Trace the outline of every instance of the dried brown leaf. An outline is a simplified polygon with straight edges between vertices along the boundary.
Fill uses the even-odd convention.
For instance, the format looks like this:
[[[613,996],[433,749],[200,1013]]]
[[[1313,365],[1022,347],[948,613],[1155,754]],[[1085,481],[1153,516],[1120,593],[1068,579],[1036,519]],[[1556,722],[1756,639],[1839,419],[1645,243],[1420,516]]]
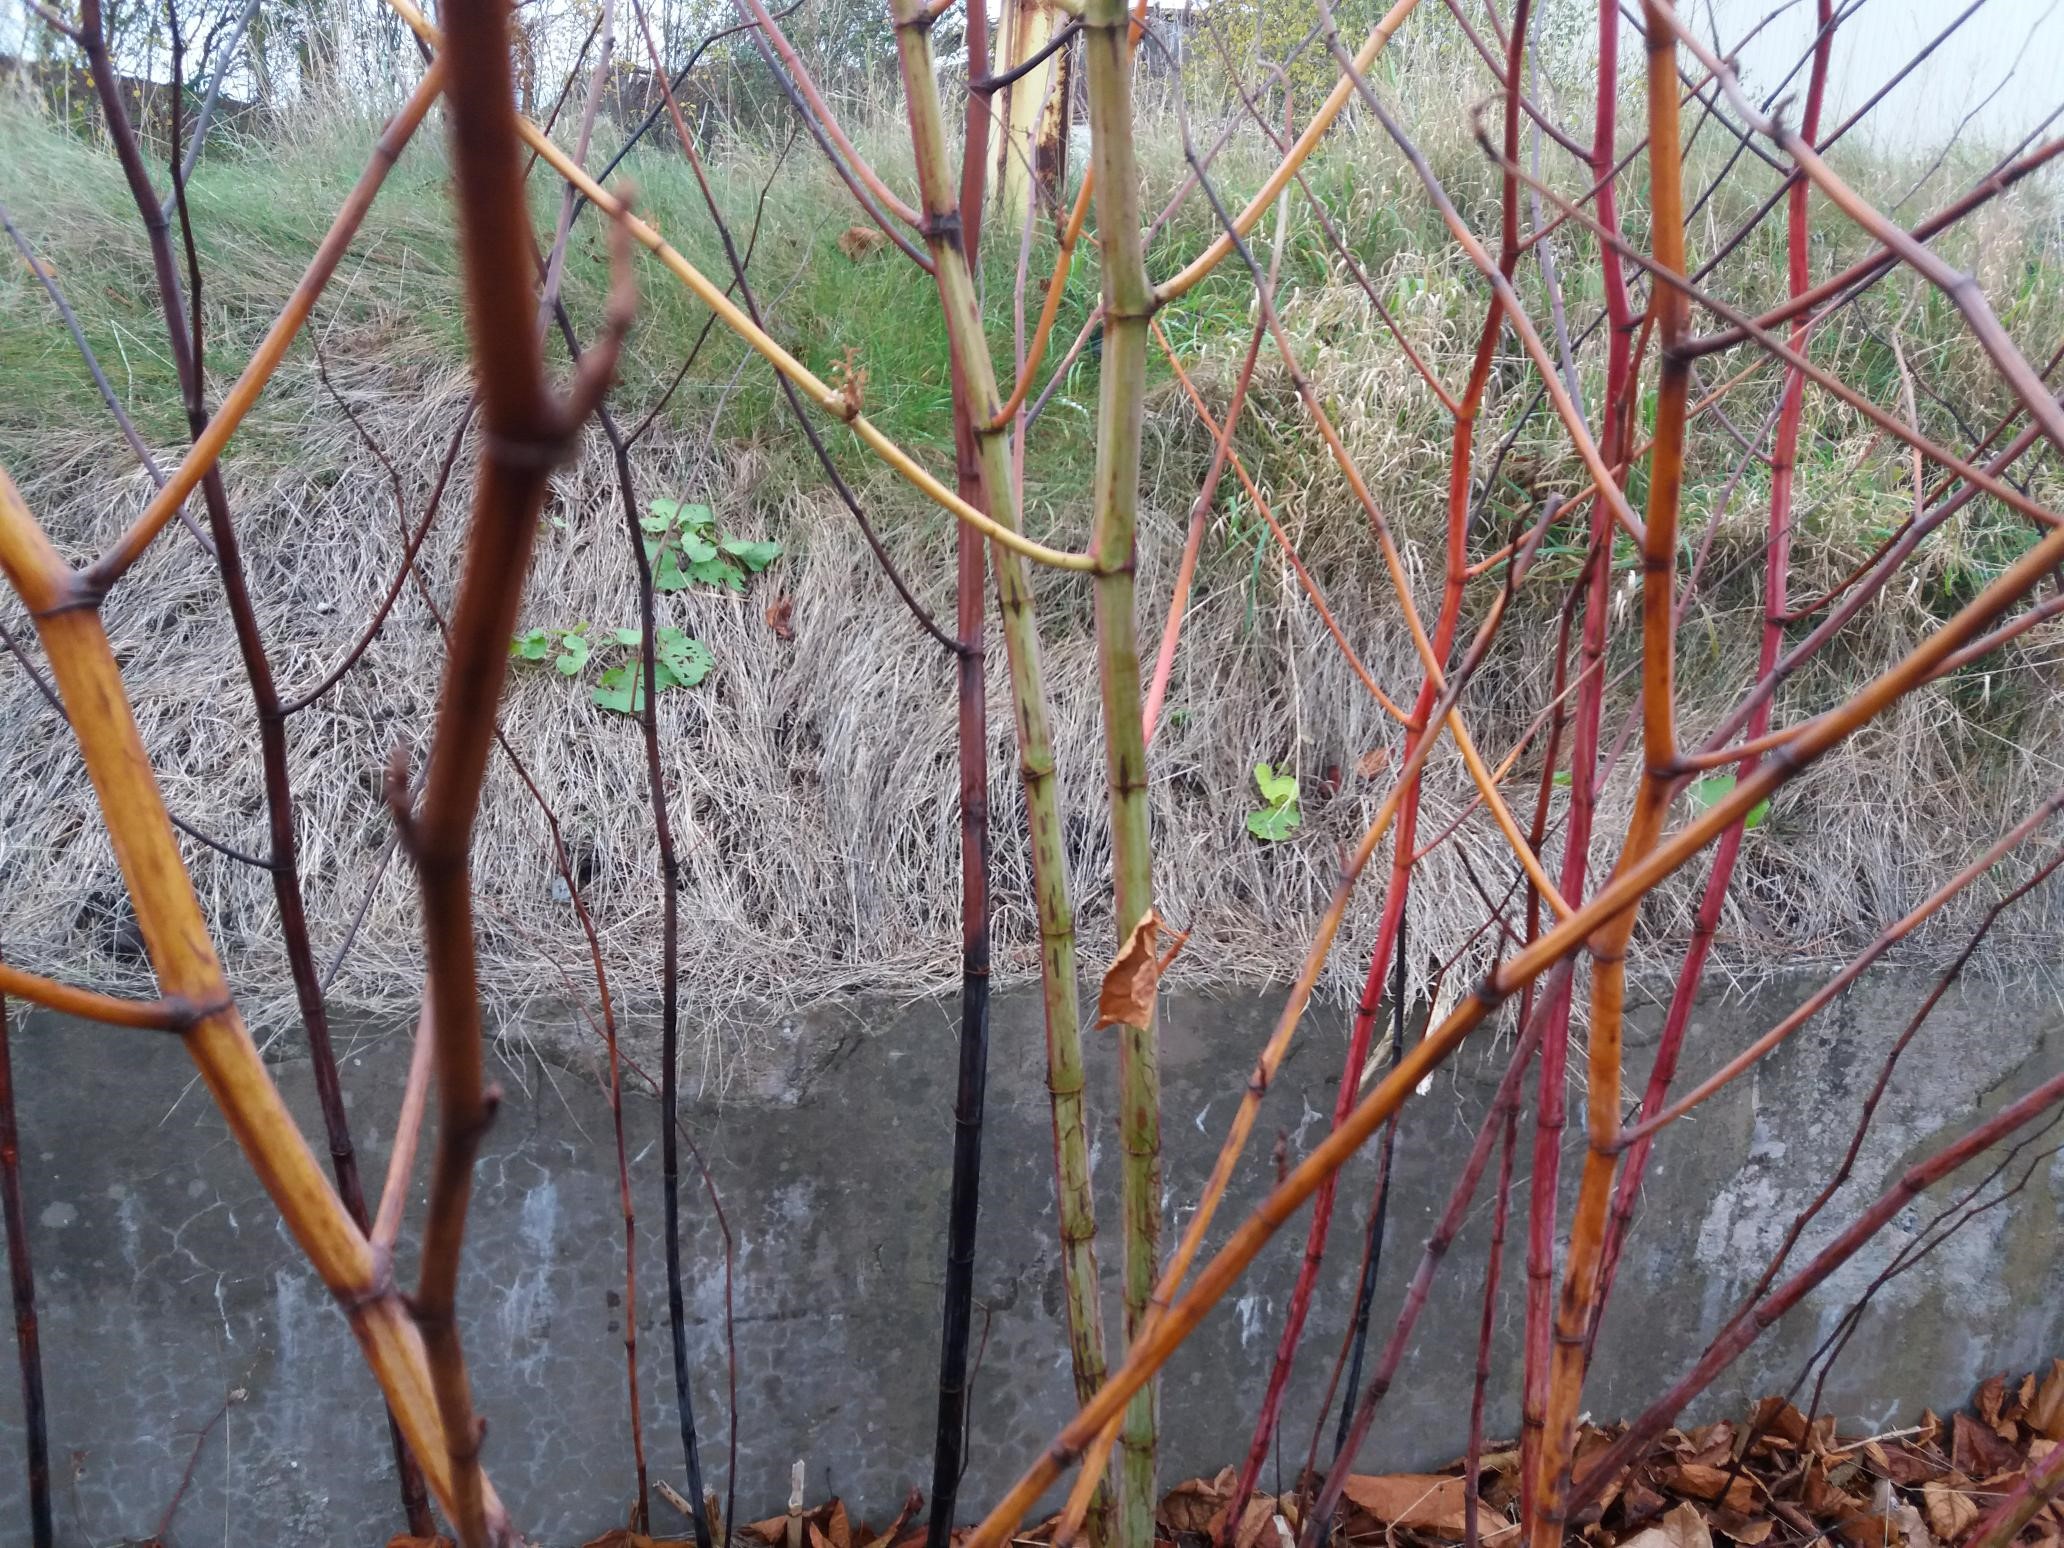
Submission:
[[[2021,1380],[2013,1390],[2012,1394],[2003,1412],[2003,1418],[2018,1422],[2025,1420],[2035,1400],[2036,1390],[2036,1377],[2033,1371],[2024,1374]]]
[[[1572,1525],[1582,1526],[1597,1522],[1615,1502],[1631,1476],[1632,1467],[1622,1467],[1616,1474],[1594,1493],[1591,1502],[1570,1519]],[[1595,1459],[1610,1448],[1615,1435],[1594,1425],[1586,1425],[1581,1429],[1573,1454],[1573,1475],[1581,1477],[1588,1474]]]
[[[1149,909],[1135,926],[1102,980],[1095,1029],[1121,1025],[1140,1027],[1152,1024],[1158,982],[1188,938],[1188,931],[1177,935],[1166,953],[1156,956],[1158,935],[1163,923],[1155,910]]]
[[[1754,1427],[1762,1432],[1764,1440],[1780,1440],[1792,1446],[1804,1445],[1808,1434],[1808,1424],[1804,1416],[1794,1405],[1782,1398],[1773,1396],[1764,1398],[1755,1410]]]
[[[1667,1469],[1660,1474],[1660,1481],[1666,1488],[1686,1498],[1710,1504],[1725,1504],[1728,1508],[1746,1513],[1752,1509],[1757,1498],[1754,1486],[1749,1477],[1733,1474],[1730,1468],[1693,1461]]]
[[[923,1507],[923,1495],[914,1485],[909,1490],[897,1516],[881,1534],[871,1537],[866,1548],[889,1548]]]
[[[1980,1478],[2020,1468],[2022,1461],[2021,1455],[1992,1429],[1963,1413],[1958,1413],[1952,1420],[1951,1460],[1956,1467],[1971,1477]]]
[[[1466,1490],[1463,1478],[1447,1475],[1403,1474],[1395,1475],[1350,1475],[1343,1491],[1350,1502],[1380,1524],[1458,1537],[1466,1528]]]
[[[1954,1542],[1979,1519],[1982,1513],[1980,1506],[1967,1494],[1945,1483],[1930,1482],[1921,1486],[1927,1522],[1936,1536],[1946,1542]]]
[[[1363,778],[1375,778],[1388,768],[1393,758],[1388,748],[1380,746],[1363,753],[1357,758],[1354,766],[1357,774]]]
[[[1805,1470],[1799,1497],[1806,1511],[1823,1524],[1839,1521],[1865,1511],[1864,1502],[1848,1493],[1829,1479],[1825,1461],[1816,1457]]]
[[[1748,1515],[1718,1507],[1713,1513],[1708,1525],[1744,1548],[1757,1548],[1771,1536],[1776,1524],[1773,1518],[1766,1516]]]
[[[1873,1508],[1879,1518],[1890,1522],[1903,1548],[1940,1548],[1918,1510],[1902,1496],[1896,1493],[1890,1480],[1880,1480],[1874,1495]]]
[[[1712,1548],[1711,1533],[1704,1518],[1694,1505],[1681,1503],[1665,1514],[1659,1523],[1623,1540],[1619,1548]]]
[[[888,242],[888,236],[878,228],[857,224],[846,228],[835,241],[839,249],[849,260],[857,262],[881,250]]]
[[[1973,1409],[1985,1424],[1997,1431],[2002,1419],[2006,1393],[2004,1376],[1996,1374],[1981,1383],[1974,1394],[1972,1402]]]
[[[1651,1483],[1645,1475],[1637,1472],[1627,1479],[1620,1495],[1619,1504],[1623,1526],[1637,1527],[1653,1520],[1662,1514],[1669,1502]]]
[[[1929,1453],[1900,1442],[1886,1444],[1874,1442],[1866,1446],[1865,1453],[1877,1471],[1903,1487],[1913,1487],[1942,1477],[1946,1469],[1940,1459]]]
[[[2028,1423],[2033,1430],[2053,1441],[2064,1441],[2064,1358],[2052,1359],[2049,1371],[2041,1380],[2028,1414]]]
[[[765,620],[776,637],[785,642],[792,642],[796,637],[793,622],[794,603],[787,595],[778,595],[769,602],[765,611]]]
[[[1277,1513],[1277,1500],[1272,1496],[1258,1494],[1250,1497],[1244,1508],[1240,1524],[1234,1537],[1235,1548],[1273,1548],[1277,1540],[1272,1524]],[[1207,1534],[1215,1543],[1221,1539],[1225,1524],[1223,1502],[1207,1528]]]
[[[1176,1485],[1163,1496],[1158,1519],[1173,1532],[1205,1532],[1223,1511],[1229,1489],[1225,1485],[1230,1482],[1223,1473],[1219,1479],[1192,1478]]]

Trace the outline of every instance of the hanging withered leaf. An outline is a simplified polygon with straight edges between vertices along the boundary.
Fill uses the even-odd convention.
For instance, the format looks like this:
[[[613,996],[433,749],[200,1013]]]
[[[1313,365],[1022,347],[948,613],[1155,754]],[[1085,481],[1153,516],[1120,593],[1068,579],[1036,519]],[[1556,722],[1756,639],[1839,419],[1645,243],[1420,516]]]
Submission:
[[[784,642],[793,642],[796,636],[793,624],[794,603],[787,595],[777,595],[768,604],[765,611],[765,620],[777,638]]]
[[[1149,909],[1135,926],[1102,980],[1095,1029],[1119,1025],[1141,1027],[1152,1024],[1158,981],[1188,939],[1189,932],[1178,933],[1166,953],[1157,956],[1158,933],[1163,924],[1156,911]]]
[[[849,260],[857,262],[887,246],[888,238],[880,229],[869,226],[855,225],[847,228],[837,239],[836,245]]]

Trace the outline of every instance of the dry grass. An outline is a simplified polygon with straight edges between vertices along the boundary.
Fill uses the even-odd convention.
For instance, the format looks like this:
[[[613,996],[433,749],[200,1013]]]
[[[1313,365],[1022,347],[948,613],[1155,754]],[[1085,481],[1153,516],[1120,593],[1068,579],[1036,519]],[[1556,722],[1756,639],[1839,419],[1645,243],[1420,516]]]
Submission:
[[[712,1079],[784,1009],[836,992],[915,994],[948,984],[958,968],[954,732],[949,665],[908,620],[752,370],[732,389],[736,353],[716,351],[638,457],[642,493],[709,501],[737,534],[780,537],[788,553],[742,597],[694,591],[663,600],[663,615],[710,646],[718,665],[704,685],[661,698],[662,743],[682,856],[685,1001]],[[1272,548],[1256,553],[1254,514],[1223,496],[1153,764],[1161,911],[1194,934],[1176,973],[1187,988],[1284,974],[1331,890],[1335,860],[1383,796],[1403,735],[1360,689]],[[1749,841],[1721,935],[1721,971],[1740,976],[1845,957],[2061,780],[2055,625],[2027,635],[1999,662],[1925,689],[1788,790]],[[327,963],[367,904],[333,989],[341,1002],[400,1010],[420,992],[413,891],[390,853],[376,770],[390,747],[426,738],[442,659],[427,607],[409,589],[359,668],[292,728],[303,864],[320,957]],[[402,547],[391,487],[300,351],[225,466],[278,677],[296,693],[325,673],[387,586]],[[236,845],[262,842],[261,798],[248,702],[208,561],[176,529],[160,542],[107,610],[143,730],[175,812]],[[22,964],[96,983],[140,981],[115,871],[75,751],[15,662],[0,669],[0,939]],[[373,226],[322,325],[333,380],[400,466],[412,522],[465,394],[450,361],[449,267],[410,201],[435,197],[435,164],[413,151],[390,224]],[[506,702],[506,730],[562,821],[619,988],[636,1004],[655,994],[660,888],[636,729],[547,668],[525,668]],[[1421,598],[1437,591],[1445,436],[1425,394],[1303,222],[1289,316],[1371,482],[1407,541]],[[505,1025],[564,1026],[586,980],[573,910],[557,888],[543,819],[501,759],[491,779],[477,849],[484,971]],[[1365,661],[1401,697],[1419,676],[1373,548],[1269,358],[1242,442]],[[1459,378],[1480,303],[1453,252],[1425,240],[1397,168],[1353,135],[1313,176],[1351,229],[1377,232],[1364,258],[1438,371]],[[2020,541],[2013,523],[1981,502],[1780,696],[1780,721],[1812,714],[1910,644]],[[1904,462],[1849,414],[1812,403],[1801,475],[1795,593],[1834,579],[1911,507]],[[1109,950],[1108,860],[1087,588],[1049,577],[1042,612],[1086,956]],[[636,589],[606,448],[597,434],[559,479],[525,608],[526,625],[634,623]],[[76,554],[105,541],[145,497],[143,477],[91,417],[16,407],[7,462],[35,510]],[[1765,486],[1752,470],[1727,511],[1681,641],[1688,736],[1695,739],[1740,694],[1752,666]],[[104,317],[111,368],[150,358],[95,254],[137,246],[86,153],[42,148],[55,162],[17,157],[0,195],[37,215],[84,312]],[[804,277],[782,318],[821,357],[848,340],[879,359],[899,342],[808,262],[822,232],[825,174],[802,165],[768,222],[770,291]],[[267,879],[196,844],[189,858],[240,995],[262,1025],[293,1020]],[[1415,975],[1452,953],[1515,868],[1480,815],[1420,866],[1410,918]],[[1165,377],[1151,406],[1140,593],[1159,621],[1205,446]],[[1487,754],[1501,756],[1547,696],[1556,588],[1538,588],[1471,689],[1466,708]],[[1035,939],[1003,673],[991,674],[998,960],[1007,978],[1033,971]],[[2007,235],[2027,245],[2008,322],[2032,339],[2063,316],[2050,206],[2034,189],[1987,215],[1983,252]],[[851,462],[904,570],[934,610],[951,611],[944,521]],[[33,361],[48,402],[77,406],[76,366],[34,286],[16,271],[0,287],[5,359]],[[226,197],[213,208],[218,254],[255,256],[224,281],[218,348],[233,369],[240,321],[292,268]],[[1034,520],[1079,535],[1088,505],[1064,393],[1034,454]],[[1206,287],[1169,325],[1221,403],[1245,327]],[[1265,846],[1245,832],[1257,760],[1298,770],[1306,820],[1294,842]],[[1949,393],[1984,376],[1946,323],[1907,317],[1909,363]],[[1991,938],[1996,968],[2050,956],[2064,902],[2054,891],[2025,902]],[[1871,300],[1824,348],[1852,381],[1885,369],[1861,320],[1883,337],[1902,317],[1904,290]],[[1688,539],[1697,546],[1734,451],[1716,425],[1695,444]],[[460,472],[420,566],[440,599],[454,576],[467,478]],[[649,311],[627,414],[688,329],[671,299]],[[1644,911],[1647,950],[1683,937],[1703,874],[1695,867]],[[1472,792],[1446,751],[1429,768],[1421,841],[1461,813]],[[1358,988],[1380,891],[1362,890],[1327,988]],[[1909,947],[1943,956],[1998,889],[1983,883]],[[1622,756],[1599,816],[1599,867],[1622,826],[1636,770]],[[1525,397],[1516,366],[1484,418],[1489,445]],[[1728,288],[1767,298],[1770,255],[1750,253]],[[1746,389],[1735,422],[1755,426],[1773,388]],[[777,593],[794,605],[791,644],[764,617]],[[924,432],[922,392],[899,402],[902,429]],[[733,173],[749,188],[767,155],[745,146]],[[2034,467],[2035,494],[2059,497],[2053,458]],[[1534,463],[1537,487],[1555,489],[1567,463]],[[1180,165],[1160,144],[1151,175],[1172,184]],[[1556,438],[1543,428],[1516,452],[1545,457]],[[1530,791],[1539,759],[1527,755],[1513,784]],[[1631,706],[1609,695],[1609,739]],[[12,120],[12,149],[43,132]]]

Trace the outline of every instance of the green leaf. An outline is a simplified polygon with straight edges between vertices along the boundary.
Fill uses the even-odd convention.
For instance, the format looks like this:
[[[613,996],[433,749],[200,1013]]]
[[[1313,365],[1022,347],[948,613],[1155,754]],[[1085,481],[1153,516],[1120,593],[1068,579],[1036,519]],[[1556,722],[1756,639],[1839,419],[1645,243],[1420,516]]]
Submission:
[[[1572,773],[1567,770],[1561,770],[1554,773],[1551,780],[1554,786],[1568,788],[1572,783]]]
[[[730,539],[722,543],[723,550],[740,561],[750,573],[757,574],[763,571],[782,555],[782,545],[775,540],[757,541]]]
[[[551,632],[544,629],[535,629],[514,637],[511,644],[511,654],[527,661],[543,661],[551,651]]]
[[[1279,774],[1267,763],[1257,763],[1254,772],[1256,782],[1264,799],[1273,807],[1294,807],[1298,799],[1298,784],[1294,774]]]
[[[1708,810],[1726,797],[1735,788],[1736,778],[1731,774],[1713,774],[1695,781],[1688,789],[1688,796],[1695,810],[1701,812]]]
[[[604,672],[592,694],[593,702],[603,709],[626,715],[640,713],[644,703],[643,675],[637,663],[623,663]]]
[[[743,577],[729,559],[715,554],[713,549],[711,558],[690,565],[690,574],[694,580],[704,584],[726,586],[735,591],[744,591]]]
[[[633,648],[641,647],[643,636],[641,627],[619,627],[614,632],[614,639],[617,644]]]
[[[656,589],[665,592],[685,590],[693,583],[693,577],[682,570],[678,553],[670,548],[661,557],[655,570],[654,583]]]
[[[716,526],[716,515],[710,506],[700,503],[690,503],[679,507],[679,519],[684,528],[697,532],[708,532]]]
[[[1301,816],[1295,804],[1273,805],[1246,815],[1246,826],[1253,836],[1266,842],[1279,842],[1288,838],[1300,824]]]
[[[662,534],[673,525],[680,513],[679,501],[655,498],[647,502],[645,515],[640,518],[640,524],[647,532]]]
[[[590,645],[583,632],[576,630],[562,632],[560,641],[562,649],[553,664],[562,675],[571,676],[578,674],[588,661],[591,651]]]
[[[676,628],[668,627],[657,631],[655,644],[657,664],[665,669],[678,686],[692,687],[704,679],[713,668],[715,659],[707,646]]]
[[[1688,796],[1695,810],[1701,812],[1708,810],[1732,792],[1737,782],[1734,774],[1713,774],[1696,781],[1689,787]],[[1766,821],[1769,814],[1769,800],[1765,798],[1751,807],[1742,820],[1744,830],[1750,830],[1759,827]]]
[[[1301,823],[1298,784],[1294,774],[1277,772],[1266,762],[1256,764],[1254,771],[1256,783],[1267,805],[1263,809],[1247,814],[1246,825],[1252,835],[1266,842],[1278,842],[1288,838]]]
[[[715,558],[718,552],[717,545],[691,532],[683,532],[680,537],[681,549],[685,559],[692,564],[702,563]]]

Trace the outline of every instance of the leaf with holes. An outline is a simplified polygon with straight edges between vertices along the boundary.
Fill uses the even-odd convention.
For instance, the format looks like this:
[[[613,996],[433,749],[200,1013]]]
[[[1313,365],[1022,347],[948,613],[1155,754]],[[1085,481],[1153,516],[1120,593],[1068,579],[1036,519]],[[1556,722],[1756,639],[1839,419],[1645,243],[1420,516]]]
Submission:
[[[678,686],[693,687],[702,681],[714,667],[714,658],[707,646],[676,628],[662,627],[656,632],[655,649],[657,664],[668,672]]]
[[[714,586],[723,586],[738,592],[744,591],[744,578],[736,567],[726,558],[716,555],[713,550],[712,557],[692,564],[689,573],[693,581]]]

